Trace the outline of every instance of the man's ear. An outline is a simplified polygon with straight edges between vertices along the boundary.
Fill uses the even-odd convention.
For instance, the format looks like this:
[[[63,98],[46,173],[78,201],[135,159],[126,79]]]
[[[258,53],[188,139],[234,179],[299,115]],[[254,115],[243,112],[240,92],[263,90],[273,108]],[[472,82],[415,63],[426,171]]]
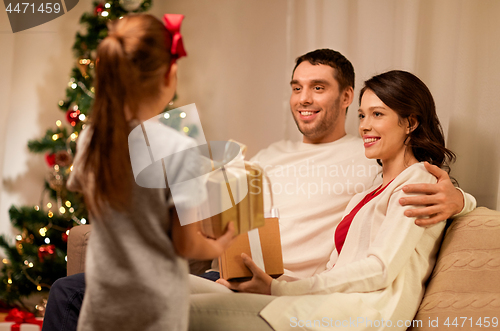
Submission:
[[[176,85],[177,81],[177,63],[173,63],[169,66],[171,67],[165,72],[164,83],[166,87],[172,87],[172,85]]]
[[[418,127],[419,123],[415,116],[413,115],[411,115],[408,119],[407,117],[408,124],[407,128],[407,132],[406,133],[408,134],[412,132]]]
[[[350,106],[353,101],[354,92],[352,87],[350,86],[346,88],[345,88],[343,92],[342,91],[342,96],[341,100],[342,104],[342,108],[346,108]]]

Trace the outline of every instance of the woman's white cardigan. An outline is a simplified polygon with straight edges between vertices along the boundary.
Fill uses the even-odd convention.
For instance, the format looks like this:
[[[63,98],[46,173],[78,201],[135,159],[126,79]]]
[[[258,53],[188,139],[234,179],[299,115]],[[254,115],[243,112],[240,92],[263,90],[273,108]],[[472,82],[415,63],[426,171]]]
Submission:
[[[421,162],[407,168],[392,181],[383,192],[359,210],[353,220],[340,255],[334,249],[326,271],[306,279],[290,282],[273,280],[271,288],[273,295],[280,295],[259,313],[267,322],[277,330],[293,329],[322,330],[335,327],[357,330],[367,329],[374,330],[389,326],[391,330],[405,330],[417,311],[424,293],[424,285],[433,268],[445,225],[445,221],[429,227],[422,227],[415,225],[414,218],[406,217],[403,212],[413,206],[401,206],[398,200],[406,194],[401,190],[404,185],[414,183],[436,183],[436,178],[427,171]],[[370,190],[353,197],[346,209],[344,216],[358,204]]]

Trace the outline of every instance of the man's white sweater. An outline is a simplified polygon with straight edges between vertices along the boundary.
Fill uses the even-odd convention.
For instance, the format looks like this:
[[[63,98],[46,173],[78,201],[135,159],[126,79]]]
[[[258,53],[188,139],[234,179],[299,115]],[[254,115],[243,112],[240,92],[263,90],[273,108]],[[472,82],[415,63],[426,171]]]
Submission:
[[[321,144],[308,144],[300,142],[280,141],[259,152],[251,161],[258,163],[263,167],[271,181],[274,201],[274,206],[278,208],[280,213],[280,227],[285,273],[281,278],[289,280],[306,278],[325,270],[327,263],[334,248],[333,239],[334,230],[340,221],[346,207],[353,196],[382,181],[378,175],[381,170],[376,161],[365,158],[362,140],[349,134],[334,142]],[[269,198],[266,194],[266,208],[269,208]]]

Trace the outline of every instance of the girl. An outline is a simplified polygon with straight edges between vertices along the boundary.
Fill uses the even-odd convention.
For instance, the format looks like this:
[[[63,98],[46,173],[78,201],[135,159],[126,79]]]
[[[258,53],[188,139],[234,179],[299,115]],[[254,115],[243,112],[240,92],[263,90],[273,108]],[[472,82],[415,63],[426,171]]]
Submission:
[[[212,327],[203,330],[236,330],[230,326],[223,327],[204,313],[202,309],[208,300],[221,311],[225,300],[231,301],[232,311],[239,305],[242,311],[258,311],[256,323],[261,323],[260,330],[285,330],[296,327],[309,330],[321,330],[325,328],[344,327],[354,330],[377,329],[405,330],[415,315],[424,293],[424,285],[433,268],[445,224],[441,222],[425,228],[415,225],[414,220],[404,216],[407,207],[399,205],[399,198],[403,197],[402,186],[414,183],[435,183],[437,179],[425,169],[423,161],[446,169],[456,156],[444,146],[444,139],[431,93],[422,81],[412,74],[404,71],[392,71],[370,78],[360,92],[359,133],[363,138],[366,157],[379,160],[382,166],[383,184],[353,197],[348,206],[341,222],[336,229],[334,237],[335,248],[325,271],[312,277],[290,282],[272,279],[255,265],[247,255],[242,257],[255,276],[250,282],[231,284],[223,280],[217,282],[239,291],[273,295],[238,294],[229,299],[214,294],[191,296],[191,330],[198,330],[203,323],[211,323]],[[264,319],[270,326],[261,325]]]
[[[78,326],[79,331],[96,330],[187,330],[188,295],[189,291],[187,281],[188,270],[185,258],[210,259],[219,256],[228,245],[234,233],[233,225],[219,240],[211,240],[201,236],[198,230],[199,223],[180,226],[168,187],[159,189],[144,188],[137,185],[134,180],[128,148],[128,133],[143,121],[161,113],[174,96],[177,83],[177,59],[185,54],[179,31],[182,15],[164,15],[166,27],[151,15],[130,15],[111,23],[108,36],[100,43],[97,53],[96,78],[96,96],[90,126],[82,132],[78,142],[78,149],[68,187],[83,192],[89,209],[93,227],[88,248],[86,267],[86,290]],[[172,144],[164,147],[168,151],[180,151],[193,145],[189,138],[181,138],[172,131]],[[194,197],[180,197],[188,200]]]

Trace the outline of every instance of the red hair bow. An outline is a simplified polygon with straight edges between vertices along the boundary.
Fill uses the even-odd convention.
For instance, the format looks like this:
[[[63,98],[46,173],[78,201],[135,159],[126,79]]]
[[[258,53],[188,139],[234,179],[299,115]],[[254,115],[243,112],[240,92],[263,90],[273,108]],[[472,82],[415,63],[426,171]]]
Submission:
[[[166,28],[170,33],[172,37],[172,43],[170,51],[173,57],[172,62],[182,57],[187,55],[185,50],[183,44],[182,36],[180,32],[181,23],[184,18],[184,15],[178,14],[166,14],[162,17]]]

